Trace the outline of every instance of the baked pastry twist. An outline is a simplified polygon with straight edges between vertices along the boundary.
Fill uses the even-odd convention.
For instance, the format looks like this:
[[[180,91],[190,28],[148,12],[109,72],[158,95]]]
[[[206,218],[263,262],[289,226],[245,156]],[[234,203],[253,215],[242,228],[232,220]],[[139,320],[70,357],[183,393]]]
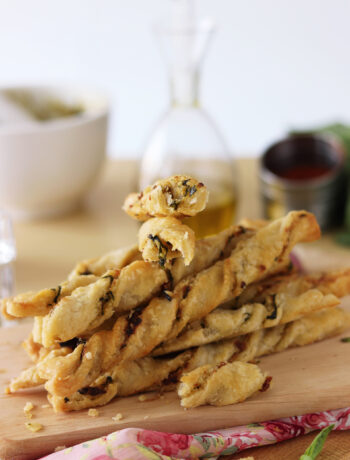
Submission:
[[[136,260],[141,259],[141,255],[136,246],[132,246],[115,250],[97,258],[79,262],[70,274],[67,280],[61,283],[55,288],[46,289],[36,292],[29,292],[5,299],[1,301],[3,314],[11,319],[14,317],[45,316],[53,308],[65,297],[71,295],[76,288],[87,286],[95,282],[108,270],[115,269],[121,269]]]
[[[120,365],[116,366],[96,379],[91,386],[80,389],[72,395],[64,398],[49,394],[49,399],[55,410],[56,411],[64,411],[77,410],[106,404],[117,395],[120,397],[132,395],[143,391],[143,390],[159,384],[169,378],[169,375],[174,374],[180,369],[184,368],[192,353],[191,351],[187,351],[171,359],[155,359],[147,357]]]
[[[180,218],[182,217],[193,216],[205,209],[207,203],[209,194],[207,189],[204,184],[189,176],[179,175],[160,180],[145,188],[143,192],[139,193],[133,193],[127,196],[122,209],[130,216],[141,221],[145,221],[152,217],[168,217],[170,216]]]
[[[253,361],[258,357],[282,351],[291,347],[307,345],[341,333],[350,327],[350,314],[339,307],[331,310],[327,309],[296,320],[288,324],[276,326],[232,339],[228,339],[189,350],[168,361],[169,366],[166,365],[167,360],[157,359],[146,357],[131,363],[113,366],[97,379],[89,388],[100,388],[100,393],[94,389],[78,391],[66,397],[50,394],[49,399],[56,411],[68,411],[103,405],[117,395],[125,396],[157,388],[163,391],[172,390],[183,374],[204,365],[209,364],[213,366],[226,361],[235,361],[244,362]]]
[[[57,341],[64,342],[78,336],[90,336],[89,332],[100,326],[116,312],[121,313],[128,311],[148,301],[164,289],[169,288],[184,277],[202,270],[213,264],[219,258],[228,255],[239,242],[248,239],[256,233],[252,230],[246,231],[244,227],[234,226],[213,237],[197,240],[194,258],[187,267],[182,259],[176,259],[169,269],[165,270],[158,265],[139,260],[131,263],[120,270],[113,270],[106,273],[96,281],[84,288],[73,291],[71,295],[62,299],[42,321],[42,338],[36,336],[36,340],[48,347]]]
[[[290,269],[289,253],[296,243],[316,240],[321,234],[314,216],[304,211],[295,211],[272,223],[247,220],[212,237],[195,242],[195,234],[178,219],[194,215],[204,209],[209,195],[203,184],[187,176],[173,176],[126,198],[124,209],[137,220],[146,221],[140,229],[139,246],[114,251],[101,257],[80,262],[58,288],[20,295],[3,301],[3,308],[8,317],[35,316],[33,332],[23,345],[35,364],[11,382],[8,392],[44,384],[50,401],[56,411],[69,411],[105,404],[117,395],[126,396],[143,391],[170,390],[180,381],[179,392],[184,407],[193,407],[205,403],[220,405],[241,401],[260,388],[267,388],[268,381],[257,367],[248,363],[259,356],[310,343],[341,332],[350,325],[350,314],[334,307],[340,302],[337,297],[350,293],[350,270],[319,276],[308,275],[296,276]],[[151,356],[182,350],[176,356]]]
[[[97,258],[88,260],[78,263],[69,276],[68,281],[63,282],[55,288],[21,294],[2,300],[2,312],[7,318],[12,319],[19,317],[38,316],[44,316],[55,307],[60,305],[60,299],[69,295],[78,287],[86,286],[96,281],[109,270],[122,268],[142,258],[141,254],[135,246],[116,250]],[[186,267],[181,259],[177,259],[172,263],[171,274],[175,284],[182,278],[190,274],[195,273],[209,266],[221,257],[227,257],[238,242],[252,236],[260,225],[255,227],[254,221],[249,221],[247,227],[241,225],[229,227],[218,234],[197,241],[194,258],[190,265]]]
[[[188,266],[194,257],[195,247],[195,235],[193,230],[179,220],[173,217],[166,217],[162,218],[153,218],[143,223],[139,230],[138,238],[139,242],[139,249],[142,253],[143,259],[150,262],[158,262],[161,267],[168,266],[169,261],[175,258],[182,257],[186,266]]]
[[[314,216],[303,211],[290,213],[284,218],[280,219],[257,231],[255,235],[248,239],[243,244],[239,243],[228,258],[217,262],[209,268],[192,277],[185,278],[171,291],[165,291],[161,297],[155,297],[144,309],[137,309],[127,317],[123,316],[117,319],[112,330],[99,332],[92,335],[86,344],[78,346],[71,354],[63,358],[57,358],[57,363],[53,362],[51,369],[52,378],[46,384],[49,392],[64,396],[89,384],[101,373],[114,364],[137,359],[147,355],[164,340],[177,336],[186,325],[205,316],[222,303],[239,295],[248,284],[279,271],[288,262],[288,255],[295,244],[299,242],[313,240],[319,236],[319,229]]]
[[[1,300],[1,307],[3,315],[8,319],[12,319],[20,317],[35,316],[44,316],[49,313],[52,308],[63,298],[70,295],[77,288],[86,286],[94,282],[98,279],[95,275],[89,275],[85,276],[80,276],[69,279],[61,283],[55,288],[44,289],[38,292],[29,292],[17,295],[11,298],[5,298]]]
[[[166,342],[153,351],[152,355],[157,356],[220,340],[225,338],[238,336],[252,331],[290,322],[300,317],[321,309],[330,308],[339,304],[339,297],[350,294],[350,270],[348,269],[324,275],[293,275],[282,277],[269,278],[268,282],[264,281],[258,285],[262,290],[251,303],[238,307],[235,301],[223,308],[217,308],[199,321],[188,325],[182,333],[176,338]]]
[[[217,406],[222,406],[242,402],[258,391],[264,391],[268,389],[271,378],[261,371],[257,365],[236,361],[231,363],[223,362],[216,365],[203,365],[188,373],[183,374],[180,380],[177,392],[180,398],[182,407],[191,408],[206,404]]]
[[[85,260],[78,262],[69,275],[69,279],[77,276],[93,274],[97,276],[102,276],[106,271],[114,269],[120,269],[128,265],[133,262],[142,258],[137,246],[133,245],[124,248],[120,248],[109,252],[99,257]]]

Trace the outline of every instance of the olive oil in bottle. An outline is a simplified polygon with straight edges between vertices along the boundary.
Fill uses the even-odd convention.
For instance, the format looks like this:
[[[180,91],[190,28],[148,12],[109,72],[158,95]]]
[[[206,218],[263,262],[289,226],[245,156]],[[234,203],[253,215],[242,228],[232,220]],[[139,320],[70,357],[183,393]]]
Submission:
[[[222,192],[211,193],[208,204],[205,210],[195,216],[184,219],[184,223],[193,229],[197,238],[202,238],[209,235],[217,233],[233,224],[236,212],[236,198],[230,189]]]

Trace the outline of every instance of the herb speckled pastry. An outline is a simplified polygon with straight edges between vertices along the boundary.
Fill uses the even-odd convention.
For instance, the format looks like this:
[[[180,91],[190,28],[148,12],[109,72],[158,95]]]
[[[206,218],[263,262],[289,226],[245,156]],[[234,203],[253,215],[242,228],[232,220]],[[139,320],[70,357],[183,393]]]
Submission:
[[[161,267],[168,266],[169,261],[178,257],[182,257],[186,266],[188,266],[194,257],[195,247],[195,235],[193,230],[179,220],[173,217],[166,217],[162,218],[153,218],[143,223],[139,230],[138,238],[139,242],[139,249],[142,253],[143,259],[150,262],[158,262]]]
[[[204,365],[182,376],[177,390],[182,406],[186,408],[191,408],[206,404],[217,406],[222,406],[242,402],[258,391],[263,391],[267,390],[271,379],[262,372],[257,365],[236,361],[231,363],[223,362],[216,365]]]
[[[141,221],[145,221],[152,217],[168,217],[170,216],[180,218],[189,216],[193,216],[205,209],[208,200],[209,194],[207,189],[203,183],[189,176],[178,175],[172,176],[166,179],[162,179],[145,188],[143,192],[128,195],[123,206],[123,210],[130,216]]]
[[[157,356],[216,341],[226,338],[233,337],[251,332],[258,329],[266,328],[292,321],[300,317],[318,310],[334,307],[339,304],[339,297],[350,294],[350,270],[346,269],[319,275],[299,275],[295,274],[282,277],[269,278],[268,282],[263,281],[259,287],[265,288],[254,298],[250,302],[238,307],[236,305],[236,300],[225,305],[225,308],[217,308],[199,321],[189,324],[179,336],[162,344],[152,354]]]
[[[154,298],[145,308],[134,311],[132,315],[119,317],[110,331],[101,331],[92,335],[84,345],[79,346],[69,355],[63,358],[57,358],[57,366],[52,365],[52,376],[47,385],[49,392],[64,396],[72,391],[88,385],[111,365],[137,359],[147,355],[158,345],[166,339],[176,336],[188,323],[204,317],[220,304],[239,295],[246,285],[279,271],[288,261],[290,251],[297,242],[312,240],[319,236],[319,228],[314,217],[307,212],[290,212],[285,218],[280,219],[257,231],[255,235],[245,241],[239,243],[228,258],[218,262],[194,276],[184,279],[176,286],[174,291],[165,291],[164,296]]]
[[[186,351],[171,359],[154,359],[150,357],[146,357],[139,360],[112,367],[99,377],[88,387],[65,397],[50,394],[48,398],[56,411],[66,411],[75,410],[102,405],[117,396],[124,396],[151,390],[170,391],[174,389],[174,385],[180,378],[182,374],[193,370],[206,364],[215,365],[225,361],[238,361],[242,362],[253,361],[257,357],[283,351],[288,348],[307,345],[341,333],[350,327],[350,314],[338,307],[333,310],[324,310],[299,319],[286,325],[282,325],[259,331],[232,339],[228,339]],[[37,375],[31,385],[28,384],[28,374],[24,370],[22,379],[23,387],[33,386],[43,383],[44,379],[38,383]],[[21,387],[21,375],[16,381],[16,391]]]

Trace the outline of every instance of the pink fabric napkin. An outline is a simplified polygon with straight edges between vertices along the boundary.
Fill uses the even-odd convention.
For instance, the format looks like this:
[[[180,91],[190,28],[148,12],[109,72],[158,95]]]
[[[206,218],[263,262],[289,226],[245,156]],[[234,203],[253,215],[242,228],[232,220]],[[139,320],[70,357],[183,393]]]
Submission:
[[[219,455],[229,455],[253,447],[266,445],[290,439],[325,427],[334,424],[336,430],[343,430],[350,429],[350,407],[348,408],[285,418],[267,422],[258,423],[211,432],[192,435],[176,434],[133,428],[125,429],[114,432],[104,437],[92,440],[60,451],[47,456],[42,459],[49,460],[147,460],[180,459],[215,458]]]

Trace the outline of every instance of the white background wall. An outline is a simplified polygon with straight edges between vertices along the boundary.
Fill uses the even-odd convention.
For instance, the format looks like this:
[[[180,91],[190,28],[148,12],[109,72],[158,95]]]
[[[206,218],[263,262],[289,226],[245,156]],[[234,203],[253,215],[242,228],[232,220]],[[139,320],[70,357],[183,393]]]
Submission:
[[[218,33],[211,45],[204,69],[202,84],[202,102],[219,124],[232,150],[239,153],[257,154],[272,140],[285,132],[288,127],[310,125],[336,119],[350,120],[350,26],[350,0],[197,0],[198,13],[213,17],[219,26]],[[140,153],[149,132],[168,102],[166,74],[151,28],[156,19],[166,14],[170,0],[0,0],[0,85],[15,82],[66,82],[91,84],[105,90],[110,96],[113,109],[109,150],[112,155],[136,155]]]

